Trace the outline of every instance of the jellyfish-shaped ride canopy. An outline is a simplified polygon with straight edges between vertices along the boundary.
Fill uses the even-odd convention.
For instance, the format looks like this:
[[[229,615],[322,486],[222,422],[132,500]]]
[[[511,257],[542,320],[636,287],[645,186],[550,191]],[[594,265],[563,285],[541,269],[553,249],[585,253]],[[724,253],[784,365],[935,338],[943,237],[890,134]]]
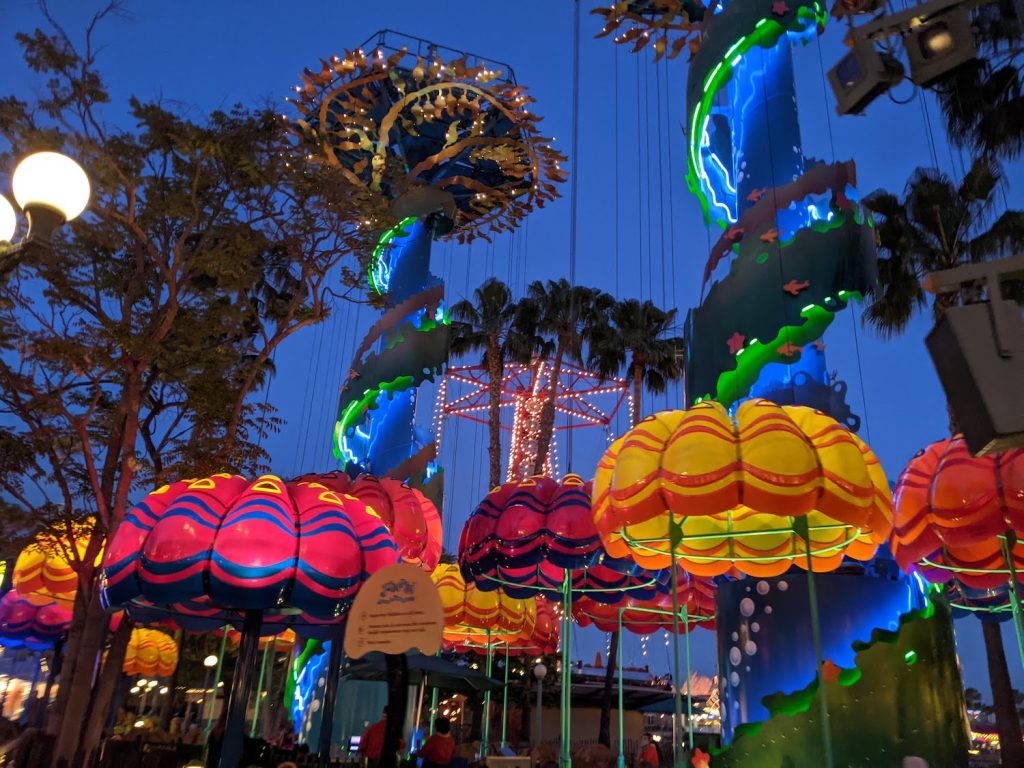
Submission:
[[[709,577],[727,574],[766,577],[782,575],[793,565],[821,572],[837,569],[845,554],[859,560],[869,560],[890,532],[890,496],[885,476],[875,455],[859,437],[822,412],[800,406],[780,406],[765,400],[748,400],[739,406],[733,418],[720,404],[706,401],[685,411],[660,412],[644,420],[611,445],[600,461],[595,477],[595,521],[609,553],[618,557],[631,555],[643,566],[657,568],[678,564],[694,575]]]
[[[985,620],[1003,620],[1013,615],[1019,639],[1024,639],[1024,626],[1021,619],[1020,585],[1024,562],[1024,495],[1024,450],[1018,449],[980,457],[972,457],[961,435],[929,444],[909,461],[896,483],[894,494],[894,529],[891,547],[898,563],[906,572],[915,572],[931,583],[945,584],[947,597],[957,614],[972,613]]]
[[[482,590],[501,589],[513,597],[543,596],[563,604],[561,636],[563,669],[570,669],[572,604],[583,597],[599,603],[616,604],[628,596],[647,600],[668,589],[668,573],[649,571],[639,568],[629,555],[617,558],[608,557],[594,523],[591,505],[591,484],[571,473],[560,482],[541,476],[510,482],[491,491],[470,515],[460,538],[459,561],[464,576]],[[564,760],[568,760],[570,697],[569,675],[562,676],[561,722]]]
[[[101,587],[108,607],[121,607],[146,621],[169,615],[186,628],[211,630],[226,624],[241,626],[243,636],[228,702],[228,725],[220,765],[234,765],[239,758],[245,709],[251,690],[259,635],[301,626],[303,635],[336,637],[360,585],[375,571],[398,560],[396,542],[379,517],[354,497],[340,494],[315,481],[286,482],[270,474],[251,480],[228,473],[182,481],[157,489],[131,510],[113,537],[104,556]]]
[[[442,547],[442,524],[437,508],[421,491],[393,478],[379,478],[366,472],[353,478],[341,471],[322,474],[311,474],[302,476],[297,480],[320,483],[335,492],[355,497],[379,516],[393,536],[403,561],[419,566],[431,573],[439,563]]]
[[[666,574],[642,570],[629,556],[616,559],[607,556],[591,514],[591,484],[574,474],[569,474],[561,482],[539,476],[507,483],[491,491],[471,514],[463,530],[459,547],[459,562],[465,576],[483,590],[500,588],[513,597],[541,595],[558,602],[568,597],[573,601],[585,596],[595,601],[612,604],[621,601],[624,591],[635,597],[649,598],[666,589]]]
[[[37,604],[12,590],[4,594],[0,600],[0,646],[7,648],[26,648],[36,651],[43,651],[53,647],[62,634],[67,631],[71,620],[71,612],[54,602],[43,605]]]
[[[819,679],[823,646],[818,601],[814,596],[813,573],[835,571],[846,557],[869,561],[891,530],[888,483],[876,457],[861,439],[823,412],[800,406],[782,406],[756,398],[738,405],[734,415],[717,403],[706,401],[684,411],[665,411],[646,418],[610,446],[600,461],[594,479],[594,516],[604,544],[613,557],[632,556],[641,566],[681,568],[699,578],[730,576],[740,580],[718,585],[719,657],[732,652],[724,636],[732,637],[731,621],[741,623],[750,617],[738,615],[737,589],[756,594],[742,579],[749,576],[764,580],[785,575],[794,566],[807,572],[804,587],[811,631],[794,634],[801,642],[812,637],[814,646],[788,652],[816,660]],[[733,721],[761,711],[763,696],[778,689],[774,669],[752,656],[758,649],[793,641],[763,632],[767,642],[749,645],[749,674],[731,676],[723,693],[724,733],[731,738]],[[850,647],[837,622],[825,644]]]
[[[123,668],[124,673],[128,675],[140,675],[144,677],[168,677],[173,675],[179,660],[179,649],[174,639],[162,631],[146,628],[134,628],[128,641]]]

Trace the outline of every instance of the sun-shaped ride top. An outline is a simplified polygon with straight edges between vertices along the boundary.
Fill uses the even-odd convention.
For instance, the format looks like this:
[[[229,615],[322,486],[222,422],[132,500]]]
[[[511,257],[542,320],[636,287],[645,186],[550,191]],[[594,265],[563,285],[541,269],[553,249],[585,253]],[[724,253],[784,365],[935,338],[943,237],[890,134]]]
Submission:
[[[540,119],[527,108],[534,100],[515,81],[512,72],[467,53],[445,62],[440,47],[390,32],[381,32],[371,38],[374,47],[345,52],[304,71],[293,101],[302,117],[288,125],[300,137],[310,159],[338,168],[348,181],[393,202],[391,213],[397,216],[417,215],[425,202],[441,209],[459,243],[494,233],[511,232],[532,209],[558,197],[555,185],[568,177],[558,164],[566,159],[538,132]]]

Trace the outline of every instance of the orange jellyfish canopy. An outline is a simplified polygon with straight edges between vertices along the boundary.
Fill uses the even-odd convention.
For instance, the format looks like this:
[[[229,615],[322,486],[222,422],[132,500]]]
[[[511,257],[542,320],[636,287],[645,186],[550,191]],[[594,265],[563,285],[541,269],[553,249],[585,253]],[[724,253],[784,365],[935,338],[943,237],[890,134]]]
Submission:
[[[931,582],[941,583],[956,579],[969,588],[990,589],[1007,584],[1009,567],[1004,554],[1002,536],[1012,532],[1017,540],[1012,550],[1015,568],[1024,573],[1024,545],[1018,542],[1024,535],[1024,448],[977,458],[971,456],[961,436],[933,443],[912,458],[898,479],[894,494],[894,530],[891,544],[894,556],[904,570],[914,569]]]
[[[450,645],[461,647],[485,647],[490,644],[515,642],[521,635],[531,636],[535,629],[537,621],[537,611],[534,599],[518,599],[510,597],[501,590],[481,591],[473,584],[465,582],[457,564],[441,564],[432,572],[432,579],[437,586],[444,610],[445,618],[444,641]]]
[[[813,570],[833,571],[845,555],[867,561],[891,531],[891,499],[885,475],[875,455],[856,435],[822,412],[802,406],[780,406],[765,400],[750,400],[739,405],[733,418],[722,406],[709,400],[684,411],[665,411],[647,418],[610,446],[598,465],[594,482],[594,519],[610,556],[631,556],[645,568],[665,568],[675,563],[695,575],[709,577],[728,573],[764,577],[782,574],[793,564],[807,568],[808,543],[801,534],[805,522]]]
[[[35,605],[43,606],[55,602],[67,611],[72,609],[78,586],[77,566],[84,560],[89,538],[88,533],[89,523],[83,523],[78,530],[71,532],[66,536],[59,536],[49,532],[39,533],[33,542],[24,548],[17,558],[12,576],[12,586],[19,595]],[[95,564],[99,566],[102,556],[102,552],[97,556]]]
[[[619,627],[619,613],[622,612],[622,627],[636,634],[648,635],[662,629],[671,633],[676,626],[673,620],[673,601],[671,593],[663,593],[648,599],[629,597],[618,605],[607,605],[585,597],[573,603],[573,615],[578,624],[583,627],[593,625],[602,632],[616,632]],[[689,632],[693,627],[715,629],[715,585],[711,579],[694,577],[686,573],[680,573],[678,578],[679,610],[686,609],[686,622],[680,615],[679,632]]]
[[[274,652],[285,652],[290,651],[294,648],[297,637],[296,633],[291,629],[286,629],[277,635],[261,636],[258,644],[259,650],[264,650],[269,644],[273,643]],[[227,638],[235,647],[241,643],[242,633],[232,628],[227,631]],[[213,634],[220,634],[219,630]]]
[[[125,656],[123,671],[128,675],[140,675],[146,677],[170,677],[178,665],[179,653],[178,648],[173,638],[157,630],[142,628],[137,628],[132,630]]]

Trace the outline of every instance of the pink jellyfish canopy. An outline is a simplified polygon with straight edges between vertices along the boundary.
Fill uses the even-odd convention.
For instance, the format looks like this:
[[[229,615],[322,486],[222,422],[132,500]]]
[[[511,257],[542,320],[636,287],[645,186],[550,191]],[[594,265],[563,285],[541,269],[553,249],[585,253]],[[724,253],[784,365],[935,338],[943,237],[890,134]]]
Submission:
[[[153,492],[131,510],[106,549],[102,571],[102,590],[107,605],[123,607],[144,622],[169,613],[185,628],[210,629],[239,621],[239,613],[261,611],[270,631],[290,625],[306,625],[302,633],[316,636],[318,628],[339,624],[362,583],[375,571],[398,560],[396,543],[382,521],[361,502],[313,481],[287,482],[268,474],[251,481],[238,475],[220,474],[205,478],[177,482]]]

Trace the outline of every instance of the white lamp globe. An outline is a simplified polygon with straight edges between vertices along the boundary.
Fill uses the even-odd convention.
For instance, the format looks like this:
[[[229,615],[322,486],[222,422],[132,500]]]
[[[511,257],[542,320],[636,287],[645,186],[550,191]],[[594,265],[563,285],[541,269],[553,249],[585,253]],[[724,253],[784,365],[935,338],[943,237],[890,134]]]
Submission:
[[[543,663],[538,663],[533,669],[533,674],[535,678],[539,681],[543,680],[547,673],[547,668]]]
[[[217,665],[218,659],[217,655],[209,655],[204,659],[203,663],[206,668],[211,668]]]
[[[72,220],[80,215],[88,203],[90,195],[90,183],[85,172],[77,162],[61,153],[45,151],[32,154],[23,159],[15,169],[12,179],[14,197],[22,209],[38,206],[57,211],[67,220]]]
[[[17,223],[17,217],[13,207],[5,196],[0,195],[0,242],[11,242],[16,231]]]

